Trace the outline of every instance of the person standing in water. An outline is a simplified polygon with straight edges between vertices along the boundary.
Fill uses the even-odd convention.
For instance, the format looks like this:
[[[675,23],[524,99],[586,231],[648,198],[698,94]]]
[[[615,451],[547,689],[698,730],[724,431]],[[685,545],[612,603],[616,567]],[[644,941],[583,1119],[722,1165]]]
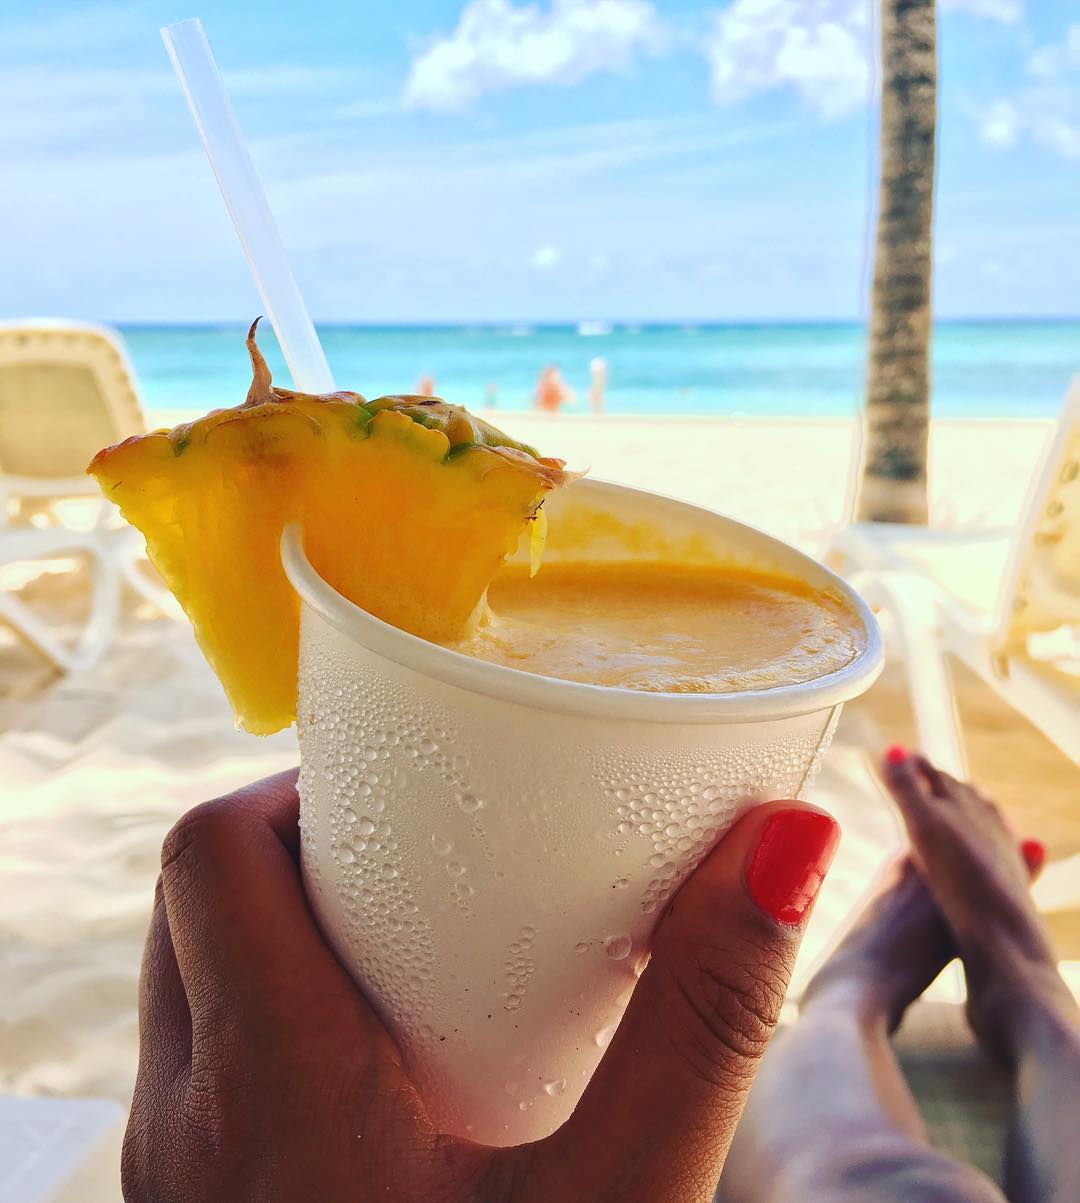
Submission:
[[[589,365],[590,374],[589,397],[591,408],[594,413],[599,414],[603,413],[608,369],[607,361],[602,357],[598,356],[591,359]]]
[[[541,373],[534,394],[534,407],[541,412],[556,413],[565,404],[572,402],[574,398],[574,392],[562,377],[558,367],[554,365],[548,365]]]

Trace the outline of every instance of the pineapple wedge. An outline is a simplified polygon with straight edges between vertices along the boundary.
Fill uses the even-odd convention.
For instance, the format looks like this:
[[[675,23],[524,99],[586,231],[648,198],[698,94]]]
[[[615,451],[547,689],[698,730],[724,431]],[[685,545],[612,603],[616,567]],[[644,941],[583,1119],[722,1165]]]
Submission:
[[[255,341],[255,322],[247,336],[254,378],[245,403],[178,427],[134,437],[99,452],[87,470],[146,539],[148,554],[190,619],[203,652],[220,679],[241,727],[262,735],[288,726],[295,717],[300,604],[279,563],[279,539],[286,524],[299,522],[309,561],[331,586],[369,612],[423,638],[443,642],[461,637],[497,568],[513,550],[549,491],[570,479],[562,461],[542,458],[466,412],[435,398],[398,396],[369,401],[350,391],[318,396],[276,388]]]

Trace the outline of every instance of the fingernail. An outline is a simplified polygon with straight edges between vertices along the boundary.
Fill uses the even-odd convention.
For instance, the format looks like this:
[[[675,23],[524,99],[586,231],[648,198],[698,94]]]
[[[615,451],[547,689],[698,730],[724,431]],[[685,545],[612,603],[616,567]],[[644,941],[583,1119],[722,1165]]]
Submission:
[[[812,811],[790,810],[774,813],[766,822],[746,871],[747,888],[755,904],[775,921],[785,925],[797,925],[803,921],[810,909],[832,860],[840,837],[840,826],[828,815]]]
[[[1046,854],[1046,847],[1041,841],[1034,839],[1025,839],[1020,846],[1020,850],[1029,870],[1034,873],[1041,867],[1045,860]]]
[[[902,745],[896,744],[892,744],[886,750],[884,756],[886,763],[893,765],[898,765],[907,761],[909,757],[908,751]]]

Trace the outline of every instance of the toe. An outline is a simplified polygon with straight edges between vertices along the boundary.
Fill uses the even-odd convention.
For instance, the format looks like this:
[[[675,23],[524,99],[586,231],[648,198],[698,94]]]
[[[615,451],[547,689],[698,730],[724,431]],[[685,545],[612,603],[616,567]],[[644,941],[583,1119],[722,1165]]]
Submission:
[[[934,797],[963,805],[976,804],[990,808],[994,813],[998,813],[996,805],[969,782],[958,779],[944,770],[939,768],[920,754],[912,754],[910,759],[915,771],[925,782]]]
[[[1038,878],[1046,858],[1046,847],[1041,841],[1034,839],[1025,839],[1020,846],[1021,853],[1029,872],[1032,882]]]
[[[884,780],[906,820],[922,818],[931,806],[933,799],[930,787],[923,774],[919,771],[916,759],[905,755],[903,759],[895,754],[895,749],[890,749],[884,760],[883,767]]]
[[[913,755],[910,762],[914,767],[915,772],[922,777],[928,787],[935,796],[943,799],[955,796],[961,784],[946,773],[935,766],[928,760],[920,755]]]

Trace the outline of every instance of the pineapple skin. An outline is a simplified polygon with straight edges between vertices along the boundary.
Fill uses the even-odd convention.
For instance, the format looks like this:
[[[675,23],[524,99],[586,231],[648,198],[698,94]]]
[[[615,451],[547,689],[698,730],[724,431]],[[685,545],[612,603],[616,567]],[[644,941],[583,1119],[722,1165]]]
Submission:
[[[258,364],[247,402],[175,428],[137,436],[99,452],[87,470],[146,539],[148,555],[190,618],[200,646],[223,686],[240,726],[259,735],[281,730],[295,719],[300,604],[282,569],[278,552],[281,530],[292,521],[301,524],[306,552],[315,570],[346,598],[386,621],[431,641],[446,642],[461,636],[499,565],[512,552],[547,492],[570,479],[559,460],[545,459],[459,408],[436,398],[386,397],[369,402],[354,392],[312,396],[271,387],[267,372],[261,389]]]

